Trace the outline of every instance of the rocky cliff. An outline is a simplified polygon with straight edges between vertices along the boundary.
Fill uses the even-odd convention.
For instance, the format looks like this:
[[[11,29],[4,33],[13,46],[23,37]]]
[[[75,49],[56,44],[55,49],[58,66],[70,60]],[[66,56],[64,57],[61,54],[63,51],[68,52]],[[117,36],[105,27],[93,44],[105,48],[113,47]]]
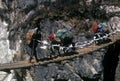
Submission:
[[[70,27],[72,33],[75,37],[74,41],[77,42],[78,40],[82,44],[86,41],[93,39],[93,32],[91,31],[91,27],[96,23],[95,21],[103,20],[111,23],[112,26],[120,27],[119,23],[120,19],[117,17],[111,19],[112,16],[116,15],[115,13],[111,14],[108,13],[115,9],[111,9],[110,11],[109,7],[105,6],[100,6],[101,0],[86,0],[88,1],[82,0],[83,1],[77,0],[0,0],[1,4],[0,5],[0,13],[1,21],[3,24],[1,27],[1,46],[5,46],[6,47],[1,47],[2,53],[3,53],[8,56],[7,57],[3,59],[6,61],[1,61],[2,63],[11,62],[15,61],[14,62],[27,59],[31,53],[31,50],[26,43],[26,33],[31,29],[33,29],[39,26],[41,27],[42,39],[42,40],[46,40],[49,41],[48,37],[50,33],[54,33],[58,28],[59,27],[64,25],[65,26],[69,29]],[[42,66],[35,66],[28,69],[29,70],[23,69],[19,70],[11,71],[11,73],[14,73],[13,77],[17,77],[16,78],[17,81],[33,81],[46,81],[114,81],[115,73],[118,62],[119,48],[120,46],[119,41],[112,45],[110,46],[93,52],[79,57],[67,60],[62,61],[57,63],[52,63]],[[37,54],[39,59],[49,58],[49,56],[50,52],[46,50],[40,48],[41,44],[38,44],[37,49]],[[117,73],[116,77],[118,78],[119,74],[118,70],[116,73]],[[119,8],[115,11],[119,12]],[[3,42],[2,39],[7,39]],[[27,78],[32,77],[32,80]],[[107,9],[107,14],[106,12],[104,9]],[[5,79],[4,81],[10,81],[6,79]],[[8,25],[4,23],[5,21]],[[5,53],[9,50],[7,54]]]

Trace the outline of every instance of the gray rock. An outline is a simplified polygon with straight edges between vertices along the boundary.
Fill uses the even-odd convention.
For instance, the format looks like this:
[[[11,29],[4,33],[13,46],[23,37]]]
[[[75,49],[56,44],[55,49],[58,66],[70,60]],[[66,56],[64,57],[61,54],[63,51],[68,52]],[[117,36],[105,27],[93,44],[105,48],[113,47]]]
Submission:
[[[16,2],[20,3],[18,5],[19,8],[23,10],[27,13],[30,11],[35,7],[36,7],[37,3],[37,1],[33,0],[20,0]]]
[[[84,55],[82,58],[80,57],[74,60],[72,64],[72,65],[75,69],[78,74],[82,77],[84,77],[92,79],[96,79],[101,77],[101,73],[103,72],[103,68],[102,63],[103,58],[102,53],[98,52],[93,52],[93,54]],[[96,55],[98,56],[95,56]]]
[[[49,57],[49,51],[46,49],[44,49],[40,48],[40,44],[39,43],[36,49],[36,51],[38,59],[50,58]]]

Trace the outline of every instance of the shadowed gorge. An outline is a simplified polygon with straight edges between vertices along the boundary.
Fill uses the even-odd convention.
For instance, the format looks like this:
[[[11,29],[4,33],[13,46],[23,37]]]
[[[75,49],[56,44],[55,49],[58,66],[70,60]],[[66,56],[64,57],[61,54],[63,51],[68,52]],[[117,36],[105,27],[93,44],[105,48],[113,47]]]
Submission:
[[[118,65],[119,57],[120,49],[119,51],[120,47],[120,41],[119,41],[114,44],[116,45],[113,45],[109,46],[108,50],[104,57],[103,63],[104,71],[104,80],[102,81],[110,81],[108,80],[112,81],[115,81],[115,75],[116,69]]]

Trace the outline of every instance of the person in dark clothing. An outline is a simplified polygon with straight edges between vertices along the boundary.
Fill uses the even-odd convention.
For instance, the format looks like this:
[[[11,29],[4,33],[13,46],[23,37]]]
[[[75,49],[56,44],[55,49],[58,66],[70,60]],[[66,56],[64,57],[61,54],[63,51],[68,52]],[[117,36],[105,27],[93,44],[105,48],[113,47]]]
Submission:
[[[32,36],[31,40],[28,46],[32,49],[32,51],[30,57],[30,63],[33,58],[33,54],[35,57],[36,61],[40,61],[39,60],[37,57],[36,48],[39,42],[37,41],[40,40],[41,40],[41,32],[39,27],[37,27],[34,32]]]

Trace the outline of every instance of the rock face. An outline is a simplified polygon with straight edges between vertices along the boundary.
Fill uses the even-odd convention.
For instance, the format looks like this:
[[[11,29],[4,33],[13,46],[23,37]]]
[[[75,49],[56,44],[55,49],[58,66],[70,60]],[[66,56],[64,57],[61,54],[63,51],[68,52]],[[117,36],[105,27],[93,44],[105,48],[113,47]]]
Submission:
[[[98,14],[100,4],[101,0],[91,1],[92,0],[87,0],[87,2],[78,0],[2,0],[2,2],[0,5],[0,16],[2,21],[6,21],[9,24],[7,28],[5,25],[4,27],[2,23],[0,29],[1,30],[0,35],[0,46],[1,44],[0,50],[2,51],[1,55],[6,55],[8,56],[3,59],[1,56],[2,63],[6,63],[6,59],[10,62],[12,59],[14,55],[13,56],[12,51],[18,59],[13,61],[25,60],[24,59],[24,57],[31,54],[31,50],[27,44],[26,43],[26,34],[30,29],[34,29],[39,26],[41,27],[41,32],[42,36],[41,39],[44,40],[48,41],[50,43],[48,37],[50,33],[55,33],[58,28],[62,26],[66,26],[67,29],[71,29],[71,33],[75,35],[74,42],[80,41],[80,44],[83,44],[88,41],[92,39],[93,39],[93,34],[91,31],[91,26],[93,26],[95,22],[91,22],[92,21],[92,17],[99,18],[107,18],[107,16],[102,12],[105,12],[101,10],[102,14]],[[118,60],[119,49],[119,43],[116,43],[116,44],[109,47],[98,50],[86,55],[67,60],[62,61],[57,63],[52,63],[42,66],[37,66],[30,68],[30,70],[31,76],[30,76],[28,71],[26,75],[23,73],[24,77],[21,78],[23,78],[27,81],[32,81],[32,78],[28,79],[28,78],[32,76],[33,80],[34,81],[113,81]],[[49,58],[50,51],[46,50],[47,49],[42,49],[41,44],[40,42],[37,46],[36,51],[37,55],[39,59]],[[120,19],[117,17],[115,17],[109,21],[111,26],[115,29],[119,29],[120,27],[120,23],[119,25]],[[6,81],[8,81],[8,78],[6,78]],[[9,52],[6,54],[6,50],[7,51]],[[111,54],[114,52],[116,54]],[[114,63],[114,62],[117,64],[114,65]],[[112,67],[113,65],[115,66],[116,67]],[[119,79],[117,75],[116,77]],[[109,65],[110,67],[106,66]],[[14,71],[10,72],[13,73]],[[12,76],[12,74],[9,75]],[[5,39],[4,41],[2,40]],[[108,70],[106,69],[109,68]],[[90,22],[89,21],[90,18]]]
[[[102,60],[103,60],[106,53],[107,47],[106,49],[102,49],[86,55],[79,57],[68,60],[65,60],[59,63],[51,63],[44,66],[38,66],[34,67],[35,71],[33,72],[32,68],[31,70],[31,74],[32,74],[34,78],[32,78],[36,81],[52,81],[53,78],[53,81],[60,81],[58,80],[65,81],[97,81],[101,80],[102,81],[102,77],[103,69]]]
[[[7,26],[7,22],[6,25],[4,21],[4,24],[1,20],[0,23],[1,24],[0,27],[0,32],[1,30],[0,37],[0,45],[1,45],[0,49],[1,53],[0,52],[1,58],[0,56],[1,61],[0,59],[1,64],[4,63],[12,62],[13,56],[15,55],[12,55],[12,52],[9,48],[9,42],[7,38],[8,37]],[[7,56],[7,57],[6,58],[6,56]]]
[[[6,22],[2,22],[0,19],[0,32],[1,30],[0,35],[0,46],[1,44],[0,51],[1,51],[0,54],[1,58],[0,56],[0,64],[8,63],[12,63],[13,61],[14,53],[15,55],[15,50],[13,50],[9,49],[9,42],[8,37],[9,31],[8,33],[7,28],[8,24]],[[14,81],[17,79],[13,77],[15,77],[15,73],[12,69],[11,71],[5,71],[7,72],[1,71],[0,72],[0,80],[3,81],[11,81],[9,80]]]

